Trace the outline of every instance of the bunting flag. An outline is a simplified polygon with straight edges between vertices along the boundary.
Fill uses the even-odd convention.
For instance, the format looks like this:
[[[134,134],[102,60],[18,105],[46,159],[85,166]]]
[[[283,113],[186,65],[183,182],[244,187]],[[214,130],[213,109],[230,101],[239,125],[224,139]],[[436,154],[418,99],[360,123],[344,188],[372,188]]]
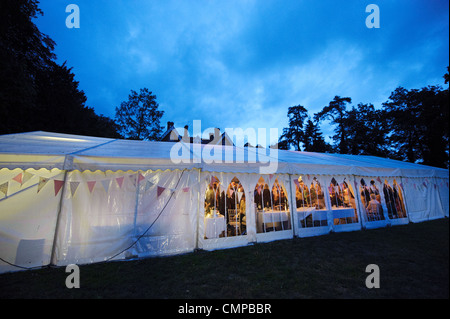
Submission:
[[[308,174],[306,174],[308,182],[310,179],[310,175]]]
[[[382,180],[381,182],[380,176],[379,178],[378,176],[376,180],[381,184],[382,184]]]
[[[0,184],[0,192],[1,192],[6,196],[7,196],[8,188],[8,184],[9,182],[8,181],[2,184]]]
[[[146,192],[150,187],[154,185],[152,182],[148,181],[147,181],[144,192]]]
[[[158,197],[164,192],[165,188],[163,187],[157,186],[157,197]]]
[[[41,190],[46,184],[49,180],[48,178],[39,177],[39,180],[37,192],[38,194]]]
[[[18,175],[13,178],[13,180],[17,182],[22,185],[23,181],[23,175],[24,174],[20,173]]]
[[[129,178],[131,182],[133,185],[134,186],[138,185],[136,184],[137,178],[136,179],[137,175],[135,174],[131,174],[133,175],[129,175]]]
[[[64,181],[62,180],[54,180],[54,187],[55,195],[56,197],[62,187],[64,183]]]
[[[299,181],[296,179],[294,179],[294,182],[298,188],[300,188]]]
[[[102,180],[101,182],[106,193],[108,193],[108,192],[110,185],[110,181],[109,179],[107,180]]]
[[[92,193],[94,186],[95,188],[96,181],[89,181],[87,182],[88,188],[90,193]]]
[[[34,175],[26,171],[24,171],[23,174],[22,181],[22,185],[32,178]]]
[[[423,184],[426,188],[427,186],[426,182],[423,182]]]
[[[118,178],[116,178],[116,181],[119,187],[120,188],[121,188],[124,180],[124,176]]]
[[[111,177],[100,181],[106,193],[108,193],[113,179],[115,179],[118,186],[122,188],[125,179],[129,178],[131,183],[137,186],[140,182],[144,180],[146,181],[145,188],[146,193],[152,186],[157,185],[157,196],[159,197],[165,190],[169,190],[172,194],[176,196],[178,192],[182,192],[187,193],[191,191],[192,185],[178,189],[167,188],[159,186],[156,184],[147,180],[143,174],[139,173],[129,174],[117,178]],[[13,177],[8,181],[0,184],[0,194],[2,193],[8,198],[9,187],[12,181],[19,183],[21,186],[35,176],[35,175],[26,171],[22,171]],[[54,195],[57,196],[66,182],[56,176],[48,178],[42,177],[39,176],[39,181],[37,184],[37,192],[38,194],[51,179],[53,181],[54,191]],[[78,188],[81,183],[86,183],[89,193],[92,193],[98,181],[93,180],[89,180],[84,182],[74,181],[68,182],[70,190],[72,196],[74,196]],[[234,189],[229,189],[230,195],[237,193],[240,201],[242,194]],[[211,176],[211,185],[220,181],[215,176]],[[258,185],[258,193],[262,193],[263,185]]]
[[[70,186],[71,192],[72,197],[73,197],[80,183],[81,182],[70,182]]]

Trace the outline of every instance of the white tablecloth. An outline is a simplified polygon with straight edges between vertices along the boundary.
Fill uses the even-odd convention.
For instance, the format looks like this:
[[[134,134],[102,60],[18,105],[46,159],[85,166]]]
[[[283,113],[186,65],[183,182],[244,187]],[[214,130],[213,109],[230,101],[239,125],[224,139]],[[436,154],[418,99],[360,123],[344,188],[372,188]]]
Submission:
[[[313,214],[313,219],[316,220],[327,220],[327,212],[329,212],[325,209],[323,209],[317,210],[316,208],[312,207],[300,207],[302,208],[297,208],[297,212],[300,220],[304,220],[306,218],[310,215]]]
[[[218,238],[220,234],[226,230],[226,226],[225,217],[221,215],[220,215],[216,217],[206,217],[205,220],[205,234],[206,238]]]
[[[355,215],[355,210],[352,208],[338,208],[334,207],[332,208],[333,218],[341,218],[354,217]]]
[[[263,212],[258,212],[258,217],[260,222],[264,223],[281,222],[288,221],[288,212],[284,211],[265,211]]]

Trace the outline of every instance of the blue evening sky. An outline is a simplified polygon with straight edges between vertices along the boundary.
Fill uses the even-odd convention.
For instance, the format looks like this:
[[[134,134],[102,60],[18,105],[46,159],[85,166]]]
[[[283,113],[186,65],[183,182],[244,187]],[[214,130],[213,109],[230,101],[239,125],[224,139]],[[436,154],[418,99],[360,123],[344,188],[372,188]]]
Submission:
[[[60,63],[67,60],[88,99],[87,105],[94,108],[96,112],[113,118],[117,106],[128,97],[129,91],[146,87],[156,95],[161,109],[165,112],[162,122],[173,121],[177,127],[192,126],[193,120],[202,120],[202,130],[209,127],[230,128],[278,128],[280,134],[288,124],[287,113],[288,107],[300,104],[306,107],[312,116],[330,102],[335,95],[351,97],[355,106],[359,103],[372,103],[378,108],[399,85],[409,89],[433,85],[445,86],[443,76],[449,63],[449,2],[445,0],[316,0],[130,0],[126,1],[86,0],[41,0],[40,6],[45,15],[35,20],[40,30],[56,42],[55,52]],[[80,29],[66,28],[66,5],[78,4],[80,11]],[[372,3],[378,5],[380,12],[380,28],[366,28],[366,6]],[[329,135],[333,129],[324,124],[323,132]]]

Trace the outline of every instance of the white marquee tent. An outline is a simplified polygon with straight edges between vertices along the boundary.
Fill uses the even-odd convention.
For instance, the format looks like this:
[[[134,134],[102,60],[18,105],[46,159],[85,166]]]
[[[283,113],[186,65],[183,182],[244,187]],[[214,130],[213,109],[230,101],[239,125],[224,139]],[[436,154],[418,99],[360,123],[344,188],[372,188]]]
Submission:
[[[213,147],[197,144],[121,140],[42,132],[0,135],[0,273],[49,265],[62,266],[141,257],[177,254],[199,249],[212,250],[288,238],[322,235],[330,232],[351,231],[449,217],[449,170],[369,156],[357,156],[218,146]]]

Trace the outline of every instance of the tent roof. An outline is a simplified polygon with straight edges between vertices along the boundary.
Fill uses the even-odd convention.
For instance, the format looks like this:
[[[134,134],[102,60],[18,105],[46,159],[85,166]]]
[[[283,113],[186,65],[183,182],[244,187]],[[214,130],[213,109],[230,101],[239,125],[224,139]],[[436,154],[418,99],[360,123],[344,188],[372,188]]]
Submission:
[[[12,169],[17,168],[27,169],[54,168],[70,170],[113,170],[155,170],[200,168],[205,171],[251,173],[259,173],[270,165],[276,165],[276,173],[305,174],[351,174],[365,176],[443,177],[448,178],[448,170],[422,165],[371,156],[331,154],[250,148],[243,148],[232,146],[212,146],[197,144],[185,144],[169,142],[136,141],[94,137],[37,131],[33,132],[4,135],[0,135],[0,168]]]

